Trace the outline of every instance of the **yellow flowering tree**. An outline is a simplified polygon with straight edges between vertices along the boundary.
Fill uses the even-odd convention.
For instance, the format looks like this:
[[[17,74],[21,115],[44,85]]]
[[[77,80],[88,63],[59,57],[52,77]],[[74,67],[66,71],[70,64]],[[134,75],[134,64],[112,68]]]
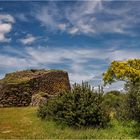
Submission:
[[[108,69],[103,75],[104,84],[106,85],[107,84],[111,84],[111,83],[116,81],[118,80],[134,83],[140,80],[140,59],[129,59],[131,60],[123,61],[113,61],[110,65]]]
[[[110,84],[118,80],[126,81],[125,87],[128,92],[127,91],[127,95],[126,102],[122,103],[123,104],[124,104],[120,110],[121,111],[117,111],[121,114],[121,112],[124,118],[125,116],[125,119],[131,119],[136,120],[140,122],[140,59],[129,59],[131,60],[123,61],[113,61],[110,65],[108,69],[103,75],[104,84]],[[122,110],[125,109],[124,113],[123,114]]]

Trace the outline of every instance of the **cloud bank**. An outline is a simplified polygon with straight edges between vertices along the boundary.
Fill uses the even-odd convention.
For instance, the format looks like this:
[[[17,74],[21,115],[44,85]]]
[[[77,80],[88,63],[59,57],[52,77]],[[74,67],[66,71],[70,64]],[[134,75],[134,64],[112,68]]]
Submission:
[[[95,1],[78,1],[73,4],[69,3],[70,2],[65,3],[65,7],[60,1],[59,3],[55,2],[51,2],[46,6],[38,7],[38,9],[35,13],[34,16],[40,21],[42,25],[46,26],[47,29],[58,30],[65,32],[72,35],[79,34],[91,35],[105,33],[114,33],[121,34],[132,35],[135,33],[131,30],[140,23],[139,15],[139,9],[140,3],[131,1],[127,1],[123,2],[122,0],[119,4],[119,1],[115,2],[99,0]]]

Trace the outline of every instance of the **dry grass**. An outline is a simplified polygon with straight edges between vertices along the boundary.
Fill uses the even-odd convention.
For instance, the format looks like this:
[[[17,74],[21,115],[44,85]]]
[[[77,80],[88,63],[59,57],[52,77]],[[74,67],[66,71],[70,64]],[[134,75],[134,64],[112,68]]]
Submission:
[[[53,72],[65,72],[62,70],[52,70],[54,69],[50,70],[41,69],[35,70],[35,69],[33,70],[26,70],[18,71],[6,74],[6,75],[2,80],[1,78],[0,83],[4,83],[17,84],[25,82],[27,82],[35,77],[39,75],[45,74]]]

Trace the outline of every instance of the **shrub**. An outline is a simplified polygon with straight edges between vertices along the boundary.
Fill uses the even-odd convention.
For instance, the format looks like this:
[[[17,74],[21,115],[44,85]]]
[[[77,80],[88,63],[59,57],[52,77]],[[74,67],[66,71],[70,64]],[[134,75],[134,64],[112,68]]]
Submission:
[[[124,95],[122,99],[122,101],[120,105],[120,106],[117,111],[117,115],[118,119],[125,120],[134,120],[140,122],[140,82],[133,83],[129,82],[128,81],[125,85],[125,89],[127,90],[127,94]]]
[[[103,103],[103,94],[99,93],[93,91],[88,84],[84,84],[84,83],[81,85],[75,84],[72,90],[68,92],[64,92],[60,93],[55,97],[50,99],[45,105],[39,107],[38,114],[42,119],[47,119],[47,120],[51,119],[56,121],[59,122],[64,123],[70,126],[78,126],[76,127],[85,126],[99,126],[103,127],[106,126],[110,119],[109,118],[109,114],[104,107],[102,103]]]
[[[108,110],[109,111],[112,118],[118,118],[116,119],[120,118],[120,114],[122,118],[122,113],[121,115],[124,103],[124,101],[126,94],[122,93],[118,91],[110,91],[105,94],[104,95],[104,105]]]
[[[121,120],[121,121],[128,120],[128,116],[127,113],[128,115],[127,111],[128,113],[127,106],[127,102],[128,94],[124,93],[126,94],[123,94],[121,95],[118,103],[118,107],[116,107],[116,111],[115,115],[116,119]]]

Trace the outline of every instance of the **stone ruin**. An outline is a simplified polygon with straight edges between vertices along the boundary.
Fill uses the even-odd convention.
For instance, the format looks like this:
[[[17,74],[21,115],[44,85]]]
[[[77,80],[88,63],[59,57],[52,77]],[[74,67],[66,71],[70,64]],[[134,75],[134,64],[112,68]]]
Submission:
[[[67,72],[60,70],[23,70],[25,71],[20,71],[12,73],[6,74],[5,79],[4,77],[1,81],[0,79],[0,107],[23,106],[36,105],[40,104],[44,102],[52,96],[53,96],[60,92],[70,90],[70,84],[68,74]]]

